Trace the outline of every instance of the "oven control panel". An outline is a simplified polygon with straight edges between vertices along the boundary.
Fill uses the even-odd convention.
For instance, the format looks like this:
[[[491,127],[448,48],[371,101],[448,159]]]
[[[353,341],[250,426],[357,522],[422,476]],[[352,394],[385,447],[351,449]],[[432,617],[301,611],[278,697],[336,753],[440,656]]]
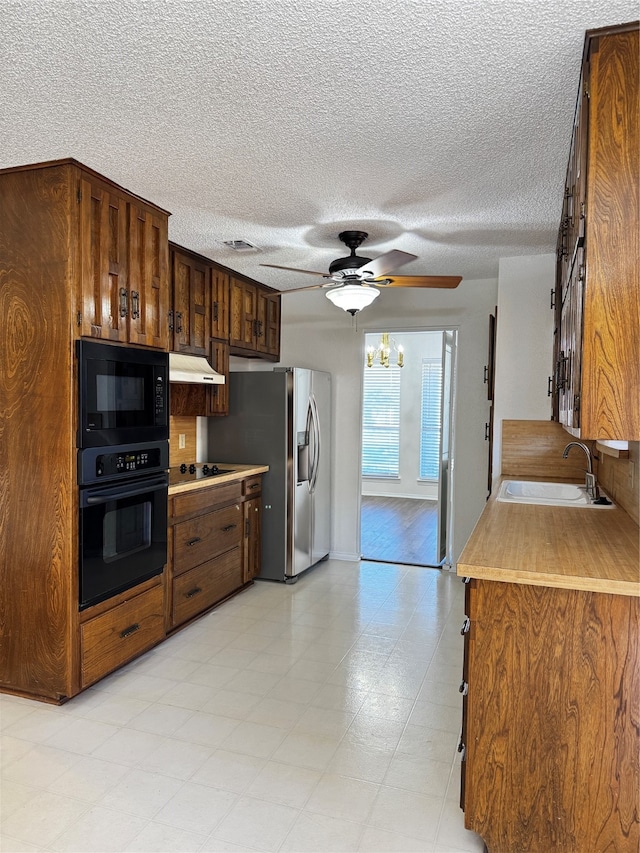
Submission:
[[[96,477],[112,476],[123,473],[129,473],[158,468],[160,460],[160,449],[145,449],[132,452],[103,453],[96,457]]]
[[[79,451],[78,468],[78,481],[81,486],[108,480],[119,480],[139,474],[149,474],[168,470],[168,441],[158,441],[137,445],[104,447],[100,448],[89,448]]]

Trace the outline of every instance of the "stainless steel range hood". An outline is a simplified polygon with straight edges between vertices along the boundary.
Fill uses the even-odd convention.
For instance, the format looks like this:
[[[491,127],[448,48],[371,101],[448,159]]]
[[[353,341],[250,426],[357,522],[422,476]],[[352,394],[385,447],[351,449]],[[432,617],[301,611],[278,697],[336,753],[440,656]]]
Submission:
[[[171,352],[169,355],[170,383],[185,383],[210,385],[215,384],[225,384],[225,377],[213,369],[204,357],[194,356]]]

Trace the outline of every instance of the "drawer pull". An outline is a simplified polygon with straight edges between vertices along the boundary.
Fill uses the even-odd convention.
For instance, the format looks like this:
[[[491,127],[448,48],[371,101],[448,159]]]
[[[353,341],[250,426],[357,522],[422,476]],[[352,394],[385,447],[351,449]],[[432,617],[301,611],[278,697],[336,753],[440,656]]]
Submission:
[[[470,583],[471,579],[471,577],[466,576],[462,578],[461,579],[462,583],[465,584],[465,585]]]
[[[186,542],[187,546],[192,546],[201,541],[201,537],[196,537]]]
[[[465,749],[465,745],[461,737],[457,747],[457,751],[460,753],[464,753]]]
[[[194,587],[194,588],[184,594],[187,599],[191,598],[197,594],[202,592],[202,589],[198,587]]]
[[[468,688],[469,686],[467,682],[463,680],[460,685],[459,690],[460,693],[465,697],[468,693]]]
[[[465,618],[462,624],[461,631],[460,630],[461,635],[464,635],[468,633],[470,629],[470,620],[468,616],[465,616]]]
[[[235,528],[237,526],[234,522],[233,524],[230,524],[222,528],[223,533],[224,532],[228,532]]]
[[[134,623],[120,632],[120,637],[124,639],[130,636],[139,630],[140,627],[138,623]]]
[[[259,483],[255,483],[248,486],[249,491],[250,490],[256,489],[260,487],[260,485]]]

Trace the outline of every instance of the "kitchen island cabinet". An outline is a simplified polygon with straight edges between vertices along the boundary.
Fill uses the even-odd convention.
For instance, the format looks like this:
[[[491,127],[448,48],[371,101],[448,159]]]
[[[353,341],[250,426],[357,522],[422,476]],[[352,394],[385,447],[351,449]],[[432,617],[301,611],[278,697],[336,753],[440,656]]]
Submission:
[[[622,508],[582,509],[502,503],[491,497],[459,560],[457,572],[466,579],[464,634],[465,644],[461,689],[463,700],[461,804],[465,812],[465,826],[481,835],[490,853],[547,853],[551,850],[573,853],[637,850],[640,842],[638,806],[640,697],[640,601],[638,528]]]

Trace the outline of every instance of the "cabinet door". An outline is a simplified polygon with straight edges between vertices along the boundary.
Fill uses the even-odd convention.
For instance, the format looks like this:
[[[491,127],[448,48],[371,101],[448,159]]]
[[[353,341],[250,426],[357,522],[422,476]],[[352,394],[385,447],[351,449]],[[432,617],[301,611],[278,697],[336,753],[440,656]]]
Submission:
[[[257,294],[257,351],[279,359],[280,343],[280,295],[266,291],[259,290]]]
[[[214,369],[219,373],[225,376],[225,384],[221,385],[214,385],[208,388],[208,409],[207,414],[212,415],[228,415],[229,411],[229,346],[226,342],[212,340],[211,343],[211,354],[210,361]]]
[[[580,426],[581,382],[582,358],[584,272],[582,252],[579,248],[570,276],[562,307],[560,336],[559,397],[559,410],[560,422],[569,429],[578,430]]]
[[[127,269],[127,199],[125,193],[119,193],[108,184],[83,174],[79,184],[81,265],[80,284],[80,335],[126,343],[128,337],[129,297]]]
[[[211,273],[212,279],[212,310],[211,337],[227,342],[229,341],[229,317],[230,285],[229,275],[212,267]]]
[[[133,343],[168,350],[169,344],[168,313],[169,309],[168,248],[168,216],[135,200],[131,200],[129,207],[129,295],[131,308],[129,340]]]
[[[248,582],[261,573],[261,498],[257,497],[246,501],[243,505],[244,513],[243,569],[244,583]]]
[[[177,251],[172,251],[173,314],[173,338],[171,345],[173,352],[183,352],[207,357],[209,353],[209,340],[211,333],[211,270],[209,266]]]
[[[230,346],[256,351],[257,304],[256,306],[257,290],[255,286],[231,276],[230,283]]]

